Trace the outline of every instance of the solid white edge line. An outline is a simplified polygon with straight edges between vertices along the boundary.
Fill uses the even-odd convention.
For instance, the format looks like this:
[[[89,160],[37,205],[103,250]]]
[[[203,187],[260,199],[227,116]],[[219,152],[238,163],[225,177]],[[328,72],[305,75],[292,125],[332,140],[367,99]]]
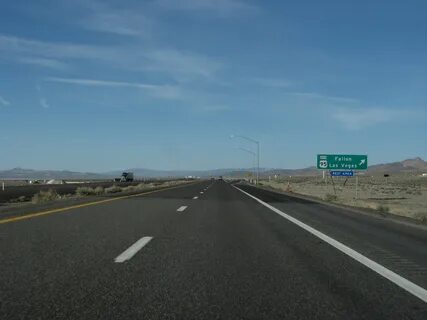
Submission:
[[[177,211],[179,212],[183,212],[188,206],[182,206],[178,208]]]
[[[406,279],[376,262],[338,241],[315,229],[291,216],[272,206],[250,194],[233,185],[233,187],[245,194],[284,218],[304,229],[337,249],[372,270],[418,298],[427,303],[427,290]]]
[[[153,237],[151,237],[147,236],[140,239],[122,253],[114,259],[115,263],[122,263],[128,260],[129,260],[141,249],[153,239]]]

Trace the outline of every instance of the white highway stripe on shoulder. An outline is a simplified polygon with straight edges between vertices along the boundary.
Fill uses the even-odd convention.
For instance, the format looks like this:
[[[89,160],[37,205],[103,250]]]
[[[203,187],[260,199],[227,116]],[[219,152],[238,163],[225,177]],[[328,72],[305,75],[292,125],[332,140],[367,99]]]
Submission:
[[[406,279],[376,262],[336,240],[317,230],[306,224],[287,214],[263,201],[237,187],[233,185],[233,187],[250,197],[281,216],[329,244],[350,257],[387,279],[408,292],[425,302],[427,302],[427,290]]]
[[[188,206],[182,206],[178,208],[177,211],[179,212],[183,212]]]
[[[136,242],[126,250],[118,256],[113,260],[117,263],[122,263],[126,261],[131,259],[135,254],[153,239],[153,237],[143,237]]]

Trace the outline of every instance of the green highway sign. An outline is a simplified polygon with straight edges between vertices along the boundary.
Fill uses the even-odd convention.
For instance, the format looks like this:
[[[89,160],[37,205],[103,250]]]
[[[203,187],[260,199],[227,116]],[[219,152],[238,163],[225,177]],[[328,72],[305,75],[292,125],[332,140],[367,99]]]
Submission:
[[[325,170],[367,170],[368,162],[367,155],[352,155],[330,154],[317,154],[317,168]]]

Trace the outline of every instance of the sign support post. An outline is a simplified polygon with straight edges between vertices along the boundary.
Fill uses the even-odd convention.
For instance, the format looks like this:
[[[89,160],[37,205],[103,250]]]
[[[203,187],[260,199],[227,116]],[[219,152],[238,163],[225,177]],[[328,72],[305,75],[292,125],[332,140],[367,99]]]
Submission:
[[[356,200],[358,200],[358,176],[356,173]]]
[[[334,180],[331,174],[330,177],[332,184],[335,197],[336,195],[336,190]]]

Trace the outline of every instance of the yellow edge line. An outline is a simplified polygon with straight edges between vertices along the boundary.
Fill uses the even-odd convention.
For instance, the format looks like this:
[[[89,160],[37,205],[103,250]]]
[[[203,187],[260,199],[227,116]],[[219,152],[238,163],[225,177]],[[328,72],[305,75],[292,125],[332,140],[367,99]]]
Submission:
[[[182,185],[156,190],[130,195],[117,197],[109,199],[90,202],[72,206],[60,208],[55,209],[41,212],[32,213],[20,216],[17,216],[0,220],[0,224],[4,224],[33,218],[47,215],[56,213],[70,210],[100,204],[115,201],[128,198],[146,195],[154,193],[178,188],[190,185],[191,184]]]

